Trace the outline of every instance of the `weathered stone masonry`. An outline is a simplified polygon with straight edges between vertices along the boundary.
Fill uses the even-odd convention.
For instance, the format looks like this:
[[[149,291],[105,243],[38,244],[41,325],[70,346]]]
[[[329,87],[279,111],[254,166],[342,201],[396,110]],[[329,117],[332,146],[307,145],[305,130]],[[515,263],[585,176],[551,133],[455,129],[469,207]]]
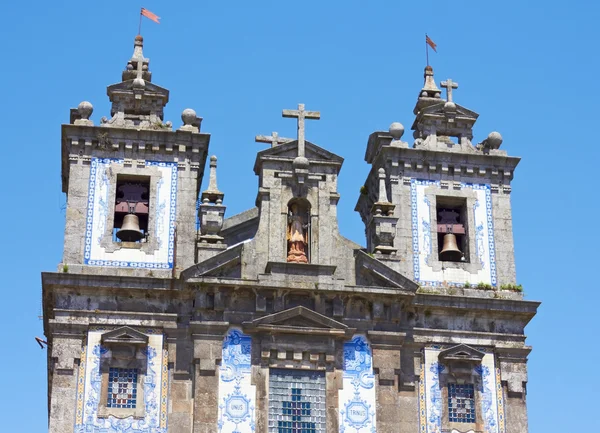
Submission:
[[[120,82],[108,87],[112,116],[94,125],[91,104],[83,101],[62,128],[62,182],[68,198],[63,259],[56,272],[42,274],[45,334],[48,340],[49,431],[53,433],[85,432],[122,433],[336,432],[425,433],[456,432],[517,433],[527,432],[526,390],[528,353],[524,331],[540,303],[525,300],[516,282],[510,197],[512,179],[519,159],[499,149],[503,138],[495,131],[479,143],[473,142],[473,127],[478,114],[456,103],[457,83],[443,81],[449,95],[444,100],[429,66],[425,70],[425,83],[416,101],[412,143],[403,140],[404,128],[399,122],[370,135],[364,160],[372,167],[355,207],[365,224],[366,249],[340,235],[337,222],[338,178],[344,159],[307,140],[305,119],[319,119],[319,113],[304,108],[282,111],[298,123],[298,137],[256,136],[271,146],[258,152],[253,169],[259,180],[255,207],[227,219],[225,194],[217,188],[217,158],[211,156],[209,189],[199,193],[211,135],[201,132],[201,120],[191,108],[182,113],[183,125],[176,129],[163,118],[169,91],[153,83],[140,35]],[[139,221],[137,242],[121,242],[117,233],[125,227],[118,209],[128,209]]]

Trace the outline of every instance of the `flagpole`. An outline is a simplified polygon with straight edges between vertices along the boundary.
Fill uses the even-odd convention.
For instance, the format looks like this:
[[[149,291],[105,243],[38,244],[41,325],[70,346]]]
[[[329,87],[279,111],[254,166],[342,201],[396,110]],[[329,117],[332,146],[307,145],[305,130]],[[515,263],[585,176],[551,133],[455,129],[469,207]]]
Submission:
[[[426,62],[427,66],[429,66],[428,53],[428,52],[427,35],[426,33]]]
[[[138,35],[141,35],[141,31],[142,19],[142,13],[140,9],[139,27],[138,28]]]

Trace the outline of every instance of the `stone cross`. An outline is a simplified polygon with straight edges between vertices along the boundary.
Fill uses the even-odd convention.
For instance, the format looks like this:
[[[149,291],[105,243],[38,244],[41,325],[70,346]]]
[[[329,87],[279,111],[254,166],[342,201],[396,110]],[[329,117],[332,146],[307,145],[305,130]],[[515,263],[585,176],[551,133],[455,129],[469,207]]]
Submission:
[[[277,132],[272,132],[271,136],[269,136],[259,135],[255,136],[255,142],[270,143],[271,143],[271,147],[275,147],[281,144],[287,143],[293,141],[293,139],[281,137],[279,137]]]
[[[452,79],[447,79],[447,80],[440,83],[441,87],[446,88],[447,92],[447,99],[448,103],[453,101],[452,96],[452,89],[457,89],[458,87],[458,83],[452,81]]]
[[[298,132],[298,157],[305,157],[305,119],[320,119],[320,113],[316,111],[305,111],[305,104],[298,104],[298,110],[283,109],[282,116],[288,118],[297,118]]]

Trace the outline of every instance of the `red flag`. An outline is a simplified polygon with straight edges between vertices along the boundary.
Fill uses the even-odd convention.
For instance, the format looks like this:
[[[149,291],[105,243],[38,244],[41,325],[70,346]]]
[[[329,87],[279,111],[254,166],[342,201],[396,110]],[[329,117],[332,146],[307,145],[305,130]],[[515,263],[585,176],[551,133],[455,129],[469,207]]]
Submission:
[[[141,15],[142,15],[157,23],[158,24],[160,24],[159,19],[160,21],[160,17],[148,10],[144,8],[141,8]]]
[[[436,46],[437,46],[426,34],[426,42],[437,54]]]

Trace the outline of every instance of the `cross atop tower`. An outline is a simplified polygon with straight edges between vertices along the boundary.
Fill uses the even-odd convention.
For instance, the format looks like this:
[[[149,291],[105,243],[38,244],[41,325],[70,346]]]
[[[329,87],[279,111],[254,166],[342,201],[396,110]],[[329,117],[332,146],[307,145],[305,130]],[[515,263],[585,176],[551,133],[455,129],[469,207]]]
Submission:
[[[320,119],[320,112],[314,111],[305,111],[305,105],[301,103],[298,106],[298,110],[285,109],[281,112],[283,117],[292,118],[297,118],[298,132],[298,157],[305,157],[305,119]]]
[[[449,102],[453,102],[452,93],[452,89],[457,89],[458,87],[458,83],[454,82],[450,78],[445,81],[442,81],[440,84],[441,87],[446,88],[447,94],[447,101]]]
[[[255,142],[270,143],[271,143],[271,147],[275,147],[281,144],[287,143],[293,141],[293,139],[281,137],[280,138],[277,132],[272,132],[271,136],[269,136],[259,135],[255,136]]]

